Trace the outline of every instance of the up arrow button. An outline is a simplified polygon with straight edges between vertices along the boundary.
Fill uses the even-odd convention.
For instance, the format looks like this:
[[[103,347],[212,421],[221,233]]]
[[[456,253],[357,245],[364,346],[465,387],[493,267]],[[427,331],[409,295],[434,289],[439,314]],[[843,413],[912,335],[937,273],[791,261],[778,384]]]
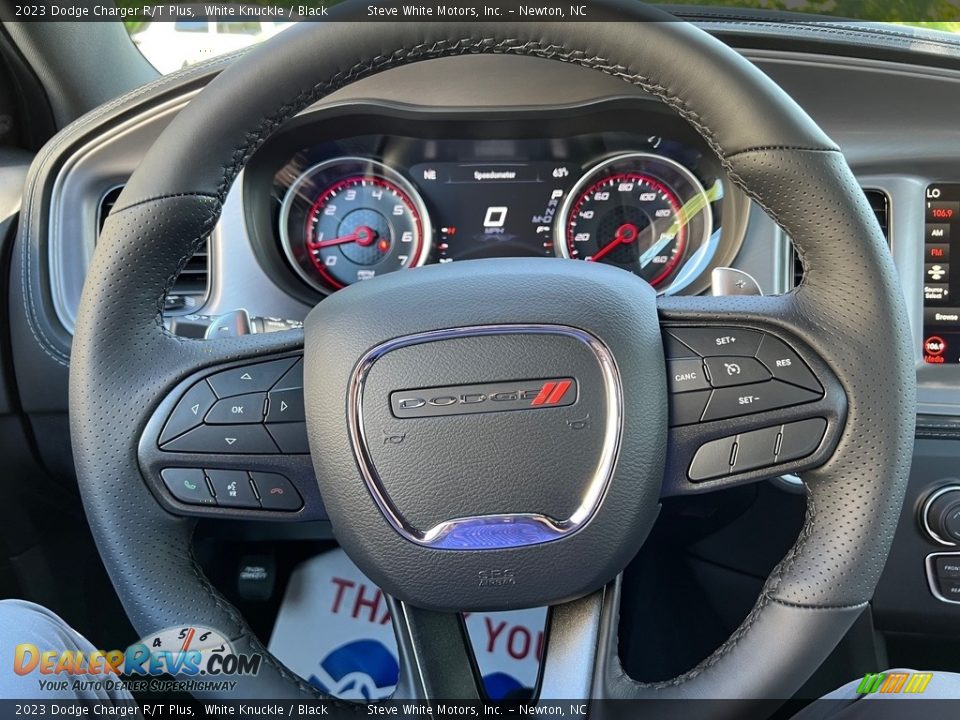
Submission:
[[[219,398],[225,398],[237,395],[268,391],[300,358],[294,357],[254,364],[246,365],[216,373],[207,379],[213,390]]]

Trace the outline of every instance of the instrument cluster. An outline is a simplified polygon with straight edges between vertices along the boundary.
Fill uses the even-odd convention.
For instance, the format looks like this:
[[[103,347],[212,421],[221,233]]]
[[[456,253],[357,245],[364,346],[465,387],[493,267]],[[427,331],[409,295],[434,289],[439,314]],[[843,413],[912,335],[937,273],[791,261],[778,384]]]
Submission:
[[[701,292],[708,269],[735,255],[745,228],[746,201],[726,178],[717,161],[696,136],[657,134],[659,115],[651,114],[654,121],[629,123],[639,131],[603,127],[579,117],[573,126],[544,121],[539,137],[518,122],[503,128],[462,120],[443,123],[437,134],[426,134],[427,125],[396,117],[395,132],[350,134],[305,145],[310,125],[300,125],[281,147],[253,166],[257,192],[270,198],[267,218],[257,217],[262,254],[315,293],[328,294],[354,283],[427,264],[495,257],[553,257],[610,264],[637,275],[663,293]],[[363,131],[365,123],[337,123],[336,127]],[[314,125],[318,136],[330,130]],[[261,187],[269,176],[270,189]]]

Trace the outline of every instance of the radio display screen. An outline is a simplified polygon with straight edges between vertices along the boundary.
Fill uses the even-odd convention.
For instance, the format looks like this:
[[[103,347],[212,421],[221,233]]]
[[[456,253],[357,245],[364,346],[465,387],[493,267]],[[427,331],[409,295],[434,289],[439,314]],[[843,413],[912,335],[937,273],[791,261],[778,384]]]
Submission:
[[[922,351],[924,362],[931,364],[960,364],[960,263],[960,223],[960,183],[929,185],[926,191],[924,238],[924,311]]]

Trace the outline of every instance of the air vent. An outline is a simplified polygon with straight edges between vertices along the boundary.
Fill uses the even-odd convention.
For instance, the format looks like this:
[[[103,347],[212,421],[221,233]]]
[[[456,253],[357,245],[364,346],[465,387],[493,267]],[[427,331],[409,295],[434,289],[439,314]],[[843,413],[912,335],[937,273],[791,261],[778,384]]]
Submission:
[[[118,186],[106,192],[101,199],[98,210],[97,217],[97,230],[98,236],[102,230],[107,217],[114,207],[119,196],[124,186]]]
[[[866,189],[864,193],[877,219],[888,245],[890,240],[889,227],[889,199],[887,195],[884,191],[871,189]]]
[[[890,243],[889,210],[890,205],[888,196],[884,191],[873,189],[864,189],[864,194],[877,219],[885,239]],[[793,267],[793,287],[798,286],[802,280],[803,274],[803,269],[795,250],[792,257]]]
[[[166,310],[193,310],[200,306],[208,293],[209,275],[209,243],[204,243],[200,250],[189,260],[174,284],[167,298]],[[98,234],[102,229],[108,215],[114,207],[123,187],[118,186],[105,193],[101,199],[97,212]]]

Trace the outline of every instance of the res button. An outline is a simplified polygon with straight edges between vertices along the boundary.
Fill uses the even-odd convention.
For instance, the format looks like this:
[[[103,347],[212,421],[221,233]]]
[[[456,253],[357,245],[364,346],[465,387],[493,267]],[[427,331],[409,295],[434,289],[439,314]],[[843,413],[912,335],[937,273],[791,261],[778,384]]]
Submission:
[[[814,392],[822,393],[822,387],[814,375],[794,351],[779,339],[765,334],[756,357],[773,375],[776,379],[793,384]]]

